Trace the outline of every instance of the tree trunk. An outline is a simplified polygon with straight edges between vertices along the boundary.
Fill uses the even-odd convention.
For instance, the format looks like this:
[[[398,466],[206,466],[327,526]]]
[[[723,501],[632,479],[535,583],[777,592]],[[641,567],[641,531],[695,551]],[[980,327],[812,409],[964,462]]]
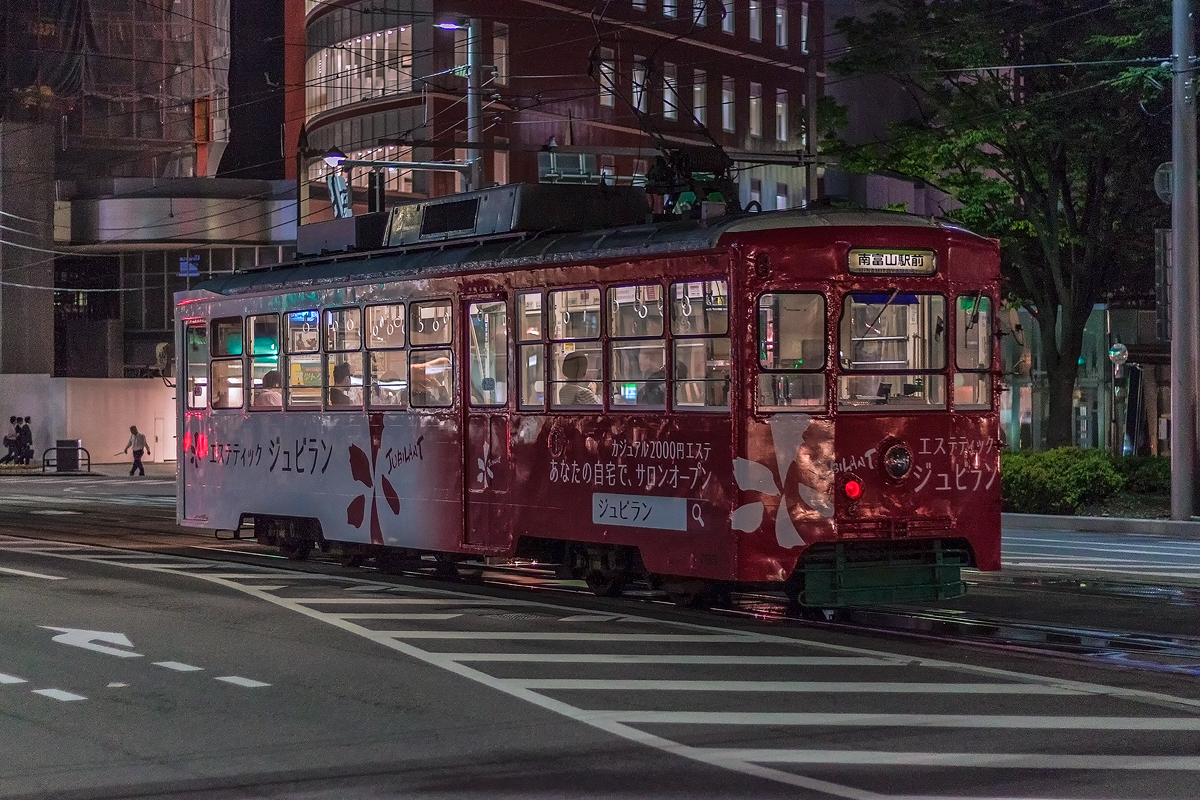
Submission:
[[[1078,366],[1075,360],[1068,361],[1065,353],[1058,369],[1048,373],[1048,394],[1049,406],[1046,424],[1047,449],[1071,445],[1073,441],[1074,422],[1073,417],[1073,403]]]

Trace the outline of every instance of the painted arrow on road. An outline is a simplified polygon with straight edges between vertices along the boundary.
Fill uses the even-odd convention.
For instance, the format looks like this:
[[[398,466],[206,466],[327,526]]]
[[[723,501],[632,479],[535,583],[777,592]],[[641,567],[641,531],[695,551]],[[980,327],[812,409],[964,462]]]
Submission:
[[[134,657],[142,657],[142,654],[107,646],[98,642],[102,642],[123,647],[133,647],[131,642],[123,633],[95,631],[44,626],[39,626],[45,629],[60,632],[57,636],[53,637],[53,641],[125,658]]]

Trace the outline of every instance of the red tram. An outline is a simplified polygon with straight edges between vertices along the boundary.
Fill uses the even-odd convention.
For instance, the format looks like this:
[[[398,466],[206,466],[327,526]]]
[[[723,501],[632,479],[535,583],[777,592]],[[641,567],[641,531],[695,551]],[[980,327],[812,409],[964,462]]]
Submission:
[[[216,279],[176,296],[177,348],[181,362],[178,521],[183,526],[236,530],[250,517],[258,540],[300,559],[316,546],[351,565],[370,558],[390,572],[432,553],[442,565],[490,556],[554,562],[601,594],[617,595],[630,580],[646,580],[691,604],[729,586],[775,587],[810,607],[949,598],[963,593],[960,567],[1000,568],[997,302],[999,259],[997,243],[932,219],[875,211],[793,210],[650,223],[644,193],[630,188],[517,185],[411,204],[393,210],[382,249],[321,257]]]

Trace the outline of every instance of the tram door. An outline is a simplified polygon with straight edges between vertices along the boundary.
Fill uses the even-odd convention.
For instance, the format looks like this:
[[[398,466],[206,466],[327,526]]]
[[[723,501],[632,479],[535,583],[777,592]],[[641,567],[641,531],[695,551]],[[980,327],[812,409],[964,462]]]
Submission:
[[[467,298],[464,302],[464,375],[459,384],[464,395],[461,399],[466,417],[464,444],[465,510],[464,543],[486,547],[508,548],[512,544],[513,528],[512,515],[508,506],[512,467],[509,450],[509,330],[506,298]]]

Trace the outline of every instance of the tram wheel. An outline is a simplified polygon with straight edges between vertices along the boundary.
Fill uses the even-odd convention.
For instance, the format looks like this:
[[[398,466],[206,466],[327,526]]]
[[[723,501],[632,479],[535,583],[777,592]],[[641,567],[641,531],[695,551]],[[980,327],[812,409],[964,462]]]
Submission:
[[[280,553],[290,560],[305,560],[311,552],[313,544],[312,540],[304,540],[286,539],[280,541],[278,546]]]
[[[456,559],[449,554],[443,553],[436,553],[434,557],[435,561],[435,571],[438,576],[446,578],[457,578],[459,575]]]
[[[400,574],[404,572],[419,569],[421,565],[419,556],[415,557],[403,552],[385,552],[376,556],[375,562],[378,570],[386,574]]]
[[[364,563],[365,557],[360,553],[342,553],[337,559],[339,564],[344,567],[351,568],[355,568],[359,567]]]
[[[708,607],[719,604],[723,593],[721,586],[712,582],[700,580],[664,580],[662,588],[673,602],[678,606],[686,608],[699,608]]]
[[[599,597],[617,597],[621,595],[626,585],[626,577],[621,573],[604,572],[597,570],[591,570],[584,577],[585,582],[590,590]]]

